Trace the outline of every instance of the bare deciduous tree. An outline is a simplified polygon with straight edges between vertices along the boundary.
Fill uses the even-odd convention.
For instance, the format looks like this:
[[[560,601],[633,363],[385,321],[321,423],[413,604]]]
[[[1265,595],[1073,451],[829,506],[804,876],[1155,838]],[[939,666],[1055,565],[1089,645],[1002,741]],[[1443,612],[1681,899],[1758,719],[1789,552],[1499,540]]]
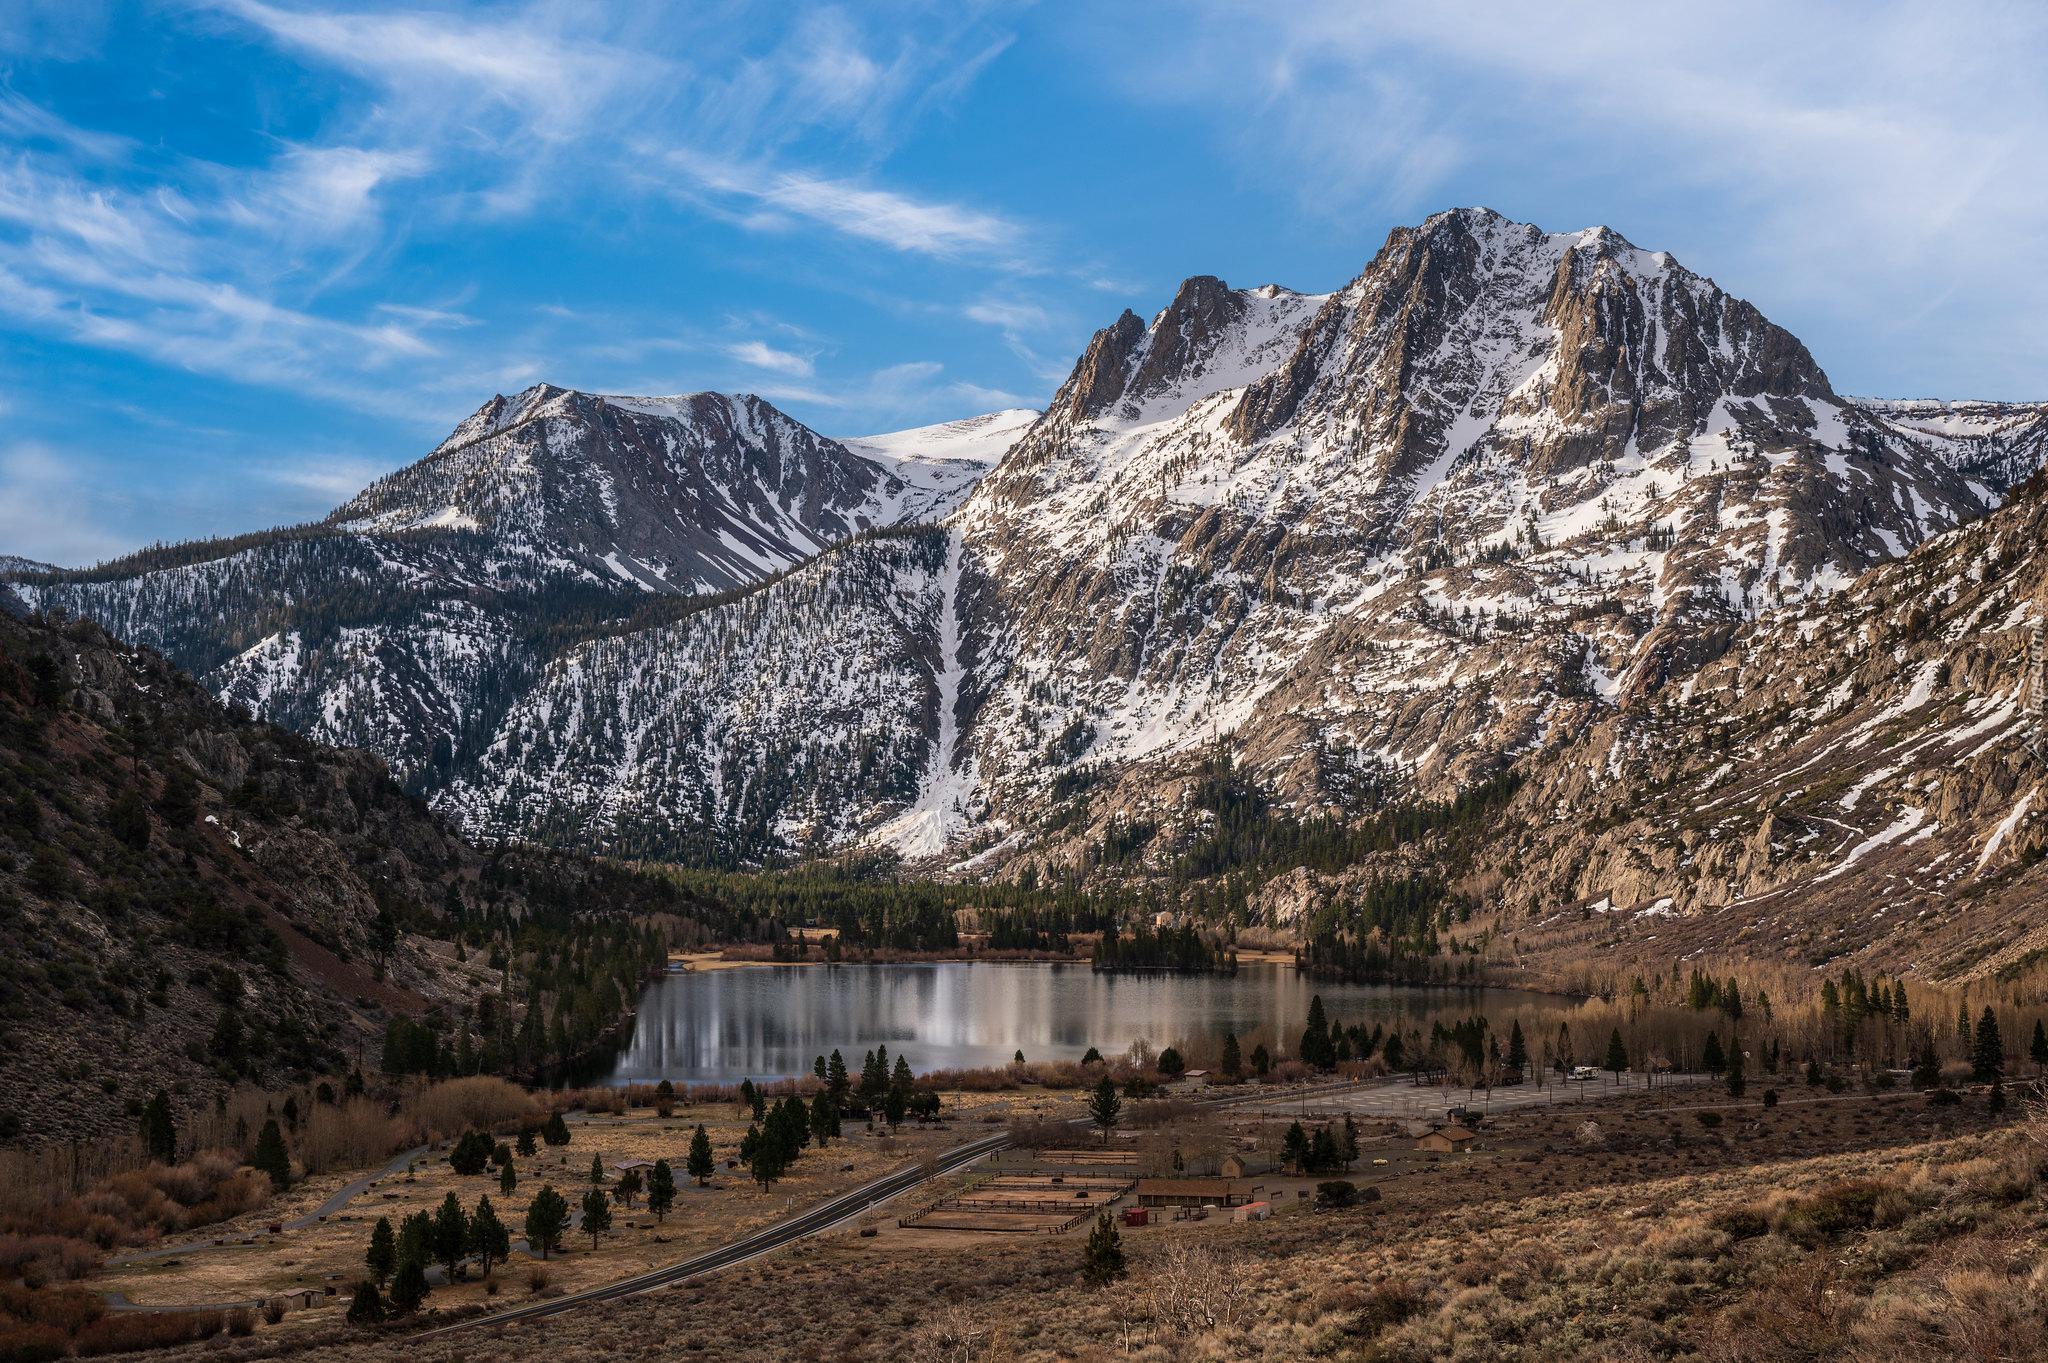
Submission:
[[[991,1351],[983,1348],[991,1339],[990,1332],[957,1306],[948,1306],[918,1326],[906,1356],[914,1363],[980,1363]]]

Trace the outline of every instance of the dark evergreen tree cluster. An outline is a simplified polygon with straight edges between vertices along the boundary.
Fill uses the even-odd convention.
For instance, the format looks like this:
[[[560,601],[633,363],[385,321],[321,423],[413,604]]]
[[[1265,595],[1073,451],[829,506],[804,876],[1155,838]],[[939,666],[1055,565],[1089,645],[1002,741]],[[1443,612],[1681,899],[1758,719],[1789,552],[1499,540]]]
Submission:
[[[1128,938],[1118,933],[1114,925],[1105,928],[1090,957],[1094,970],[1108,972],[1167,971],[1179,973],[1235,973],[1236,954],[1214,948],[1193,924],[1164,928],[1156,932],[1141,923]]]

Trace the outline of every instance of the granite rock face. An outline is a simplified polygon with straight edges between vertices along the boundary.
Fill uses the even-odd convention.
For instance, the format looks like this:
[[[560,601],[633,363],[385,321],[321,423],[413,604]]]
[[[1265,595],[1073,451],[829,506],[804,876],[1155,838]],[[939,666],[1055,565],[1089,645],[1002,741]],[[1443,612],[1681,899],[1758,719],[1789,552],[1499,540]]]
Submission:
[[[1800,341],[1704,277],[1603,227],[1561,234],[1465,208],[1396,230],[1359,276],[1327,295],[1190,277],[1149,321],[1127,311],[1096,334],[1042,414],[998,414],[926,437],[830,441],[747,397],[619,398],[543,387],[487,404],[425,460],[366,491],[313,531],[133,571],[28,576],[19,590],[170,651],[220,693],[309,734],[368,747],[465,828],[657,856],[713,846],[739,860],[874,840],[974,875],[1073,861],[1123,822],[1168,826],[1188,769],[1222,740],[1283,808],[1344,819],[1394,795],[1443,799],[1682,695],[1765,620],[1822,606],[1874,571],[1986,515],[2048,455],[2042,406],[1845,398]]]

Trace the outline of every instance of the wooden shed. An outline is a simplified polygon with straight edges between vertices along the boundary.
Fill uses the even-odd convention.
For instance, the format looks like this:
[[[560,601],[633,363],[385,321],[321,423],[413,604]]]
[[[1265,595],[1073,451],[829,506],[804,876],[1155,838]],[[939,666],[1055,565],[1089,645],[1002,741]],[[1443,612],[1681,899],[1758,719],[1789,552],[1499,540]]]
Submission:
[[[1452,1125],[1430,1131],[1418,1140],[1417,1150],[1435,1153],[1459,1153],[1468,1150],[1476,1139],[1476,1133],[1460,1125]]]
[[[1243,1179],[1248,1173],[1247,1163],[1242,1156],[1232,1153],[1223,1159],[1220,1166],[1221,1176],[1227,1180]]]
[[[1252,1191],[1249,1185],[1222,1178],[1200,1178],[1156,1179],[1149,1178],[1138,1181],[1135,1193],[1140,1207],[1170,1207],[1212,1205],[1223,1207],[1235,1207],[1251,1201]]]

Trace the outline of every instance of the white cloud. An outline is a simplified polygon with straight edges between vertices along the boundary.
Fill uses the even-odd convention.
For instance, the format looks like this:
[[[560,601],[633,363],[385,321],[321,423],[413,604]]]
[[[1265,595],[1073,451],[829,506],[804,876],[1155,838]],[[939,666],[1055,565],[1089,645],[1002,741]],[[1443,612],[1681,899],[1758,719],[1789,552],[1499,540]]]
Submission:
[[[1484,203],[1563,231],[1605,222],[1646,246],[1669,249],[1798,329],[1833,327],[1835,344],[1875,368],[1919,375],[1960,396],[1978,372],[2035,373],[2048,357],[2048,275],[2021,267],[2048,233],[2048,177],[2040,173],[2041,148],[2048,145],[2048,89],[2037,75],[2048,52],[2048,10],[1977,3],[1940,6],[1739,3],[1663,8],[1594,0],[1565,11],[1498,0],[1420,7],[1383,0],[1306,0],[1286,7],[1215,0],[1184,24],[1124,27],[1112,16],[1073,39],[1141,101],[1180,108],[1222,142],[1242,175],[1334,225],[1373,215],[1404,222],[1455,203]],[[1930,322],[1954,338],[1931,356],[1922,341]]]
[[[64,566],[84,565],[117,555],[130,547],[113,528],[113,515],[132,509],[120,493],[89,487],[81,478],[81,461],[41,443],[27,442],[0,449],[0,552]]]
[[[775,349],[759,341],[748,341],[728,347],[727,354],[740,362],[756,368],[796,376],[810,376],[814,371],[814,364],[810,358]]]
[[[794,218],[895,250],[949,258],[1012,251],[1022,242],[1023,229],[1000,216],[952,204],[929,201],[854,181],[734,164],[705,157],[692,150],[680,148],[668,150],[664,161],[683,179],[675,187],[686,196],[717,208],[723,200],[739,200],[739,209],[726,212],[729,219],[760,230],[789,230]]]

